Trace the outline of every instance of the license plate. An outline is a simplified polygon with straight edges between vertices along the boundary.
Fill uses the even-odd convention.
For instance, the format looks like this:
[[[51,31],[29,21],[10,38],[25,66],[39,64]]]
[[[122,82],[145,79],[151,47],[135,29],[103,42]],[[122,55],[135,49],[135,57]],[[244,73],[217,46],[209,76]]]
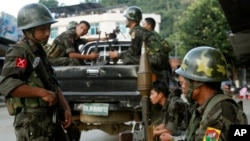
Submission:
[[[109,104],[103,103],[84,103],[83,106],[83,114],[92,115],[96,115],[107,116],[108,114],[109,108]]]

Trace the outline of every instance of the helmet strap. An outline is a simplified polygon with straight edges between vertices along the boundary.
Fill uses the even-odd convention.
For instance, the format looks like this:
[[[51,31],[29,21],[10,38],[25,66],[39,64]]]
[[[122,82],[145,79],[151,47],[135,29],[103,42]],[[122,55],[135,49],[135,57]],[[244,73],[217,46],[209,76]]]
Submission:
[[[31,28],[27,30],[26,29],[28,36],[29,36],[33,38],[33,40],[34,40],[42,46],[46,45],[48,43],[44,41],[41,41],[37,39],[36,38],[34,35],[35,28]]]
[[[204,84],[204,82],[193,81],[189,79],[185,78],[187,85],[188,83],[189,88],[187,94],[187,101],[188,99],[189,103],[193,103],[194,101],[192,98],[193,91],[197,88]]]

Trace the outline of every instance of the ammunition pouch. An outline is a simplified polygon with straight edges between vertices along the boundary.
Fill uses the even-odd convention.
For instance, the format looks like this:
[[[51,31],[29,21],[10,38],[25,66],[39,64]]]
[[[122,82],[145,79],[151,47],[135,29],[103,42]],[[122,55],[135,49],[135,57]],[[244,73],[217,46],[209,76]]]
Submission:
[[[44,48],[46,52],[47,53],[49,58],[53,58],[60,57],[61,54],[64,50],[62,46],[54,44],[52,45],[48,45],[48,44],[44,46]]]
[[[10,97],[12,98],[7,98],[5,102],[9,115],[13,116],[18,114],[20,111],[20,110],[23,106],[21,99],[22,100],[21,98],[14,97]]]

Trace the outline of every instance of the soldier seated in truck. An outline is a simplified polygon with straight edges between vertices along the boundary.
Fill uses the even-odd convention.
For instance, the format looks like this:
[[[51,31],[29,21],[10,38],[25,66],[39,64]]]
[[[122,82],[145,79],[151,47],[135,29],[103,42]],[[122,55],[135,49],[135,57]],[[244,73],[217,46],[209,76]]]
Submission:
[[[158,141],[160,136],[165,133],[168,133],[173,135],[174,136],[178,136],[182,135],[185,131],[188,125],[188,116],[187,114],[188,104],[180,98],[181,90],[176,88],[175,93],[170,93],[169,88],[164,82],[160,81],[154,81],[152,85],[152,88],[150,94],[150,99],[153,105],[158,104],[162,105],[163,118],[162,122],[154,128],[153,133],[154,136]]]
[[[90,54],[85,55],[81,54],[78,47],[82,44],[86,44],[87,42],[99,40],[99,38],[88,38],[84,39],[79,37],[86,35],[87,34],[90,27],[89,23],[86,21],[79,21],[81,22],[74,27],[76,28],[73,28],[69,29],[62,33],[58,36],[56,38],[53,42],[52,45],[45,46],[45,49],[52,65],[57,66],[65,66],[82,65],[84,64],[83,60],[94,60],[98,58],[99,54],[95,52],[91,52]],[[104,37],[100,39],[103,40],[107,40]]]

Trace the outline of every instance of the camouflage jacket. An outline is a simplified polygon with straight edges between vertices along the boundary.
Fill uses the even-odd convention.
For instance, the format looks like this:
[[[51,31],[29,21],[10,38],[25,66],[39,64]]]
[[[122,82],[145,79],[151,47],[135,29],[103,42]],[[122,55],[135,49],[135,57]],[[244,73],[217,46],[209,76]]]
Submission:
[[[80,38],[77,37],[75,29],[70,29],[72,30],[68,30],[62,33],[54,39],[52,45],[46,48],[45,49],[49,57],[50,58],[67,57],[70,52],[75,52],[80,53],[79,50],[79,45],[88,43],[87,42],[86,39]]]
[[[157,37],[153,32],[146,29],[138,25],[131,29],[130,33],[131,37],[131,44],[128,50],[124,52],[120,53],[119,52],[118,58],[122,58],[125,65],[126,64],[139,64],[140,57],[141,53],[141,49],[143,41],[145,42],[146,50],[151,66],[153,73],[158,73],[163,70],[170,69],[169,66],[168,57],[168,53],[163,52],[162,47],[161,41]]]
[[[168,53],[172,50],[170,47],[170,46],[167,40],[163,38],[160,34],[155,31],[152,31],[157,39],[157,41],[158,39],[161,44],[163,48],[163,52]]]
[[[181,99],[180,97],[176,96],[173,96],[169,97],[162,110],[164,114],[163,123],[165,123],[167,129],[172,130],[173,132],[172,136],[177,136],[183,134],[182,132],[183,132],[187,129],[188,123],[188,104]]]
[[[193,111],[192,118],[191,118],[189,126],[187,130],[187,141],[194,141],[209,140],[213,140],[228,141],[229,139],[229,128],[231,124],[237,124],[236,119],[235,121],[236,110],[235,106],[232,102],[228,101],[222,101],[215,105],[211,110],[206,117],[208,117],[208,119],[206,119],[206,123],[201,122],[203,117],[205,116],[204,113],[205,109],[209,107],[211,103],[209,102],[214,100],[212,99],[216,96],[214,96],[209,99],[202,105],[198,106],[199,105],[195,106],[198,107]]]
[[[123,52],[118,55],[118,57],[123,59],[124,64],[139,64],[140,57],[141,53],[141,49],[143,41],[145,41],[146,37],[154,36],[153,35],[153,33],[149,31],[144,28],[143,28],[139,25],[136,26],[130,30],[131,40],[131,44],[127,51]]]
[[[55,77],[55,74],[48,60],[46,53],[41,45],[34,44],[32,41],[25,39],[21,42],[25,42],[29,48],[34,54],[37,58],[33,58],[27,50],[26,50],[18,44],[13,45],[13,47],[10,47],[6,53],[4,65],[1,73],[0,80],[0,93],[4,95],[5,97],[9,97],[10,92],[12,91],[19,86],[23,84],[32,84],[32,86],[37,86],[42,87],[38,79],[32,77],[35,68],[38,66],[39,62],[50,77]],[[58,86],[56,83],[53,85]],[[36,77],[39,78],[38,74]],[[32,83],[30,82],[33,81]]]

